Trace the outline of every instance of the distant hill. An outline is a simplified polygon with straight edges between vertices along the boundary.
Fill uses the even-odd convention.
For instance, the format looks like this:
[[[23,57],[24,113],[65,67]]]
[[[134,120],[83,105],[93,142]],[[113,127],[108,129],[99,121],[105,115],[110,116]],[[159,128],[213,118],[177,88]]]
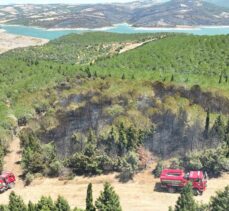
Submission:
[[[186,1],[188,0],[173,0],[166,2],[160,3],[161,1],[142,0],[144,1],[134,1],[130,3],[102,4],[66,5],[62,4],[42,5],[18,5],[0,6],[0,21],[10,24],[17,24],[29,26],[37,26],[47,28],[94,28],[107,27],[116,24],[126,22],[132,25],[140,27],[175,27],[179,25],[195,26],[200,25],[229,25],[229,8],[225,8],[200,0]],[[211,0],[212,2],[216,2],[215,0]]]
[[[128,21],[136,26],[140,26],[155,27],[155,26],[174,27],[178,25],[186,25],[190,26],[201,25],[229,25],[229,10],[217,6],[210,3],[198,0],[189,1],[185,0],[172,0],[162,4],[156,5],[146,8],[140,8],[135,11],[135,15]]]

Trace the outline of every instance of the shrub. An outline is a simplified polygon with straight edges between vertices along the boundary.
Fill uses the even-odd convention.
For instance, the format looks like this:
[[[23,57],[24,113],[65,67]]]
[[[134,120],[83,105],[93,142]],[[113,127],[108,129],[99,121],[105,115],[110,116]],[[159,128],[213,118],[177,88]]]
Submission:
[[[162,162],[158,162],[154,170],[153,171],[154,176],[157,178],[159,178],[163,169],[163,165]]]
[[[34,179],[34,175],[30,173],[27,173],[25,177],[25,185],[27,185],[27,186],[31,184]]]
[[[217,192],[216,196],[212,197],[210,202],[209,209],[210,207],[209,211],[222,211],[229,210],[229,186],[228,186],[223,190],[225,191],[221,191]]]
[[[63,197],[59,196],[58,195],[57,201],[55,203],[55,211],[70,211],[71,210],[69,204],[68,203]]]
[[[27,211],[27,208],[23,201],[21,197],[16,195],[14,192],[11,192],[10,196],[9,197],[9,207],[8,205],[9,211]]]

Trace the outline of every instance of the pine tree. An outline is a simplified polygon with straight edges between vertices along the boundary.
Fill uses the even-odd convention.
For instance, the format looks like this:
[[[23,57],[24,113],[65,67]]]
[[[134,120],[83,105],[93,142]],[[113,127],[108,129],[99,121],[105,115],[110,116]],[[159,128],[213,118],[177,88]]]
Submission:
[[[85,70],[86,73],[88,78],[91,78],[92,76],[91,72],[90,71],[89,67],[88,66]]]
[[[228,119],[225,129],[225,134],[229,134],[229,119]]]
[[[96,137],[92,129],[90,128],[87,140],[87,142],[92,144],[97,142],[96,139]]]
[[[126,135],[126,131],[123,123],[121,123],[118,129],[119,139],[118,147],[119,149],[119,155],[123,155],[126,151],[128,142]]]
[[[99,197],[96,201],[96,207],[98,210],[99,211],[122,211],[122,209],[119,201],[119,197],[115,192],[113,188],[109,183],[105,183],[103,193],[102,191]]]
[[[52,197],[45,197],[43,195],[37,204],[36,209],[38,211],[55,211],[55,206],[52,199],[50,198]]]
[[[195,201],[194,200],[193,195],[192,184],[190,183],[188,183],[183,189],[176,203],[175,207],[175,211],[196,211],[197,206]]]
[[[207,138],[208,138],[209,129],[210,123],[210,113],[208,108],[207,113],[205,124],[204,137]]]
[[[95,208],[93,204],[93,196],[92,189],[92,185],[91,182],[88,186],[87,190],[86,205],[86,211],[95,211]]]
[[[174,80],[174,75],[172,74],[170,81],[173,82]]]
[[[118,134],[115,128],[114,129],[113,125],[110,131],[107,140],[106,138],[106,142],[107,150],[106,150],[111,156],[118,153],[118,144],[117,146],[118,138]]]
[[[8,209],[9,207],[9,211],[27,211],[27,208],[21,197],[16,195],[14,192],[11,192],[9,198],[9,204]]]
[[[125,80],[125,74],[123,72],[122,79],[123,80]]]
[[[55,207],[56,207],[55,211],[70,211],[71,210],[69,204],[68,203],[63,197],[59,196],[58,195],[57,201],[55,203]]]
[[[156,166],[153,172],[155,176],[155,177],[159,178],[163,169],[163,165],[162,162],[159,161]]]
[[[137,148],[140,141],[139,140],[138,133],[133,127],[129,127],[126,132],[127,142],[127,148],[128,150],[132,150]]]
[[[217,83],[221,84],[222,82],[222,72],[219,77],[219,82]]]
[[[0,205],[0,211],[9,211],[9,209],[7,205]]]
[[[219,141],[223,141],[225,137],[225,128],[224,123],[221,118],[221,115],[219,115],[215,121],[215,122],[212,128],[211,133],[211,134],[219,139]]]
[[[209,211],[224,211],[229,210],[229,186],[228,186],[223,190],[225,191],[221,191],[217,192],[217,195],[211,198],[210,206],[209,207]]]
[[[29,200],[28,207],[28,211],[36,211],[36,206],[30,201]]]

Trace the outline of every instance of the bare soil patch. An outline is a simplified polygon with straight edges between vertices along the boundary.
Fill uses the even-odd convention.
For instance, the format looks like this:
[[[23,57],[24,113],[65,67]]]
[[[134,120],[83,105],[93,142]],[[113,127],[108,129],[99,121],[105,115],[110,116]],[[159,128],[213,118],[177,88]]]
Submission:
[[[5,30],[0,30],[0,54],[1,54],[7,51],[17,48],[21,48],[31,46],[36,46],[46,44],[49,40],[37,38],[26,36],[21,36],[10,34],[3,31]]]
[[[136,175],[133,180],[127,183],[120,183],[116,178],[117,174],[104,175],[93,177],[76,177],[72,180],[66,181],[61,181],[56,178],[55,179],[47,178],[38,178],[34,180],[30,186],[24,187],[23,183],[19,178],[19,176],[22,172],[21,168],[18,162],[21,158],[20,152],[20,142],[18,138],[15,138],[11,144],[10,149],[11,152],[5,157],[5,170],[13,171],[16,175],[18,179],[14,191],[18,194],[27,202],[30,200],[36,202],[42,195],[49,196],[55,199],[60,195],[64,196],[69,202],[72,207],[76,207],[85,208],[86,189],[89,182],[93,183],[94,199],[96,199],[103,187],[103,183],[107,181],[111,183],[120,197],[121,203],[124,211],[167,211],[169,206],[174,206],[179,194],[172,194],[164,192],[158,192],[154,190],[155,186],[159,181],[159,179],[155,179],[152,174],[152,169],[156,166],[153,164],[146,170]],[[216,191],[222,189],[227,185],[229,185],[229,174],[224,174],[222,177],[209,180],[207,190],[202,196],[195,197],[196,200],[201,201],[205,203],[209,202],[210,197],[214,195]],[[0,200],[0,204],[5,204],[8,202],[8,198],[10,191],[1,194]]]

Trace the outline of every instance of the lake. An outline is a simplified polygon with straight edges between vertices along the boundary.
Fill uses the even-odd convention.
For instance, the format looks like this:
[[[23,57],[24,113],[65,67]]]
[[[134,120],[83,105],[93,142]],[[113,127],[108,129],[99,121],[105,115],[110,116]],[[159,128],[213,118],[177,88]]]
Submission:
[[[198,35],[212,35],[229,34],[229,26],[208,27],[188,28],[136,28],[131,26],[127,24],[118,24],[112,27],[93,29],[92,30],[86,29],[63,29],[48,30],[40,28],[32,27],[21,26],[17,26],[1,24],[0,28],[4,29],[6,32],[18,35],[33,36],[31,37],[43,38],[51,40],[71,33],[81,33],[87,31],[102,31],[120,33],[147,33],[168,32],[173,32],[188,33]]]

